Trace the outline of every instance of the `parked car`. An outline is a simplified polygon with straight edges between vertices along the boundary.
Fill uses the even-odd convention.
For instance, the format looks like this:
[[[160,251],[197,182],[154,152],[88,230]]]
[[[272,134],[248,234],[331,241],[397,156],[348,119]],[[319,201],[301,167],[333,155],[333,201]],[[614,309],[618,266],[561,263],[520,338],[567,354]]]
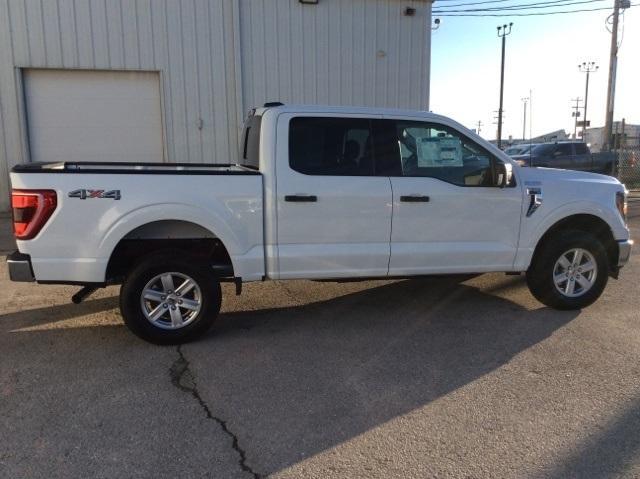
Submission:
[[[555,168],[611,174],[613,165],[615,161],[614,156],[600,155],[593,155],[586,143],[574,141],[561,141],[563,142],[543,143],[533,147],[528,153],[514,156],[512,157],[521,166],[531,166]]]
[[[73,299],[77,303],[98,287],[121,283],[120,308],[125,322],[136,335],[155,343],[179,343],[202,335],[217,317],[221,304],[220,281],[234,282],[239,295],[244,282],[297,279],[384,278],[442,274],[496,272],[525,273],[530,290],[543,304],[560,309],[585,308],[599,297],[608,281],[628,261],[632,244],[626,224],[626,189],[614,178],[590,173],[519,167],[509,156],[453,120],[427,112],[317,106],[269,105],[252,112],[246,123],[239,165],[107,163],[24,164],[14,167],[11,174],[14,230],[19,250],[7,257],[11,280],[83,285]]]

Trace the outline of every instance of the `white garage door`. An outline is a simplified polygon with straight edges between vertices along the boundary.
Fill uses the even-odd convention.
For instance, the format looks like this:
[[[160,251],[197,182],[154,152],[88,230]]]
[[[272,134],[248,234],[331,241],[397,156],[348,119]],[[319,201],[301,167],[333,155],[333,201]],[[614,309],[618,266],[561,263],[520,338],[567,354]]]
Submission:
[[[163,149],[159,78],[157,73],[145,72],[50,70],[31,70],[24,70],[24,82],[30,151],[32,161],[106,161],[163,162]]]

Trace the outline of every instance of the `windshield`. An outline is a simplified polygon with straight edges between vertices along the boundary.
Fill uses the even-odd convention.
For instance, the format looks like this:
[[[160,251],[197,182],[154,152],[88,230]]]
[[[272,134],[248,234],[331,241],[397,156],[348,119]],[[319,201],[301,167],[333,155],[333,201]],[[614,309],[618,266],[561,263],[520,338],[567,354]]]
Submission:
[[[520,154],[525,154],[529,152],[532,147],[532,145],[527,145],[521,148]]]
[[[521,147],[511,147],[507,149],[506,148],[505,153],[508,155],[515,155],[519,154],[523,152],[523,148]]]

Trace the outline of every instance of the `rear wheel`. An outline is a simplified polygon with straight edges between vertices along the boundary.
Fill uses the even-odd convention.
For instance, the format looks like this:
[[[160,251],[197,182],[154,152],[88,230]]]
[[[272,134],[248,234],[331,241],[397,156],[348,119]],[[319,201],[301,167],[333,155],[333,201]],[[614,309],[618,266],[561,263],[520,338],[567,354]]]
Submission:
[[[156,344],[176,344],[190,341],[205,333],[217,318],[221,304],[221,293],[220,284],[213,271],[208,265],[200,265],[198,259],[186,256],[183,251],[155,253],[144,259],[130,272],[122,286],[120,296],[120,308],[125,323],[131,331],[143,339]]]
[[[530,290],[537,299],[546,305],[558,309],[567,310],[578,309],[588,306],[598,299],[608,282],[609,263],[606,251],[601,242],[594,236],[586,232],[573,230],[561,232],[544,243],[534,257],[531,265],[527,273],[527,282]]]

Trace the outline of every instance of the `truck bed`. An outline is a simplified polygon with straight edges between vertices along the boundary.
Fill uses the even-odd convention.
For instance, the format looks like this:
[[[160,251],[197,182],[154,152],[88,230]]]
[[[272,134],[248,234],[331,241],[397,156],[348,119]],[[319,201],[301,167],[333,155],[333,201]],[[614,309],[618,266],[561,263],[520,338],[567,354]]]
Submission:
[[[144,174],[211,175],[260,175],[259,171],[239,165],[225,164],[179,163],[142,163],[120,162],[69,162],[41,163],[35,162],[13,166],[12,172],[17,173],[67,173]]]
[[[119,242],[138,236],[143,226],[145,238],[168,239],[185,236],[185,231],[193,231],[195,237],[217,238],[223,243],[234,267],[235,274],[247,281],[261,279],[264,274],[262,177],[259,171],[235,165],[59,162],[55,163],[31,163],[14,167],[11,173],[12,188],[16,190],[55,191],[57,207],[34,239],[17,241],[20,252],[30,255],[35,278],[40,281],[104,283],[109,259]]]

